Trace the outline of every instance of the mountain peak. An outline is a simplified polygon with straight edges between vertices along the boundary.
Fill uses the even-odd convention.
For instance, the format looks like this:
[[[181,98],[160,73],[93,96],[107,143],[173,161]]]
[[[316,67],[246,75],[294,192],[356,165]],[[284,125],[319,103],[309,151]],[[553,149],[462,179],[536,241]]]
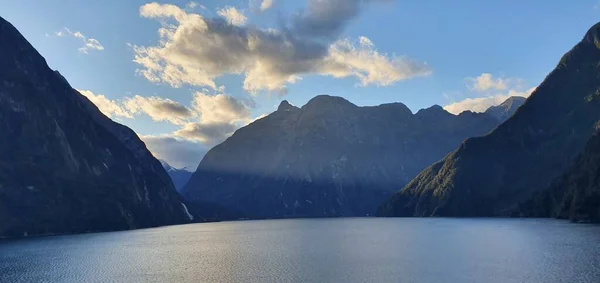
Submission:
[[[329,107],[333,106],[352,107],[357,107],[357,106],[342,97],[326,95],[318,95],[311,99],[305,106],[306,107]]]
[[[296,108],[296,107],[290,104],[287,100],[283,100],[278,107],[277,111],[289,111],[291,109]]]

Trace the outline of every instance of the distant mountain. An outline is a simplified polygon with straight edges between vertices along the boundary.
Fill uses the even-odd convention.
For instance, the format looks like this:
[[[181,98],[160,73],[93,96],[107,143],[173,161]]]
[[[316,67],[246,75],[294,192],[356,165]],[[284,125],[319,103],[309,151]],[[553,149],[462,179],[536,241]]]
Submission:
[[[190,178],[193,172],[186,168],[178,169],[173,167],[163,160],[158,160],[162,163],[161,164],[167,173],[170,177],[177,191],[180,192],[185,185],[186,185]]]
[[[535,193],[547,187],[570,166],[576,156],[581,153],[594,131],[596,123],[600,120],[600,23],[590,29],[582,41],[564,56],[556,67],[513,116],[488,135],[467,140],[456,150],[443,159],[423,171],[398,193],[381,205],[377,215],[386,216],[490,216],[514,214],[519,204]]]
[[[108,119],[88,100],[73,89],[59,73],[51,70],[44,59],[11,24],[0,18],[0,220],[0,236],[10,236],[129,229],[190,222],[189,215],[166,172],[133,131]]]
[[[525,97],[512,96],[505,101],[501,104],[497,106],[493,106],[486,110],[485,113],[494,117],[501,121],[504,121],[511,117],[517,110],[521,106],[525,103],[526,99]]]
[[[484,135],[497,126],[499,121],[487,114],[467,112],[457,115],[450,114],[438,105],[413,114],[404,104],[394,103],[371,107],[359,107],[340,97],[322,95],[314,98],[301,108],[290,105],[287,101],[283,101],[277,111],[240,129],[229,139],[209,151],[182,192],[187,200],[217,203],[225,207],[238,210],[250,218],[311,217],[338,216],[362,216],[375,213],[377,205],[428,165],[442,158],[468,137]]]

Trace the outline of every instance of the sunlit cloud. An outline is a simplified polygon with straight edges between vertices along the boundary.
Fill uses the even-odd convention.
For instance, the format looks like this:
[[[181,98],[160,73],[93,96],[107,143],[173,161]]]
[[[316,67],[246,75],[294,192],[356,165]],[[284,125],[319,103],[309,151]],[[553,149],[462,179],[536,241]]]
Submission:
[[[360,38],[356,44],[353,40],[337,38],[351,19],[356,18],[366,4],[385,0],[309,0],[307,9],[287,19],[288,27],[282,30],[240,26],[247,21],[230,10],[220,10],[222,18],[205,18],[198,14],[187,12],[177,6],[154,3],[143,5],[140,9],[140,16],[160,21],[163,25],[158,31],[160,39],[157,46],[144,46],[132,45],[134,60],[140,67],[137,72],[151,82],[167,84],[175,88],[186,85],[216,89],[215,79],[228,74],[241,75],[245,77],[243,84],[245,90],[253,94],[263,91],[285,93],[287,85],[299,81],[303,75],[316,74],[337,78],[356,77],[360,86],[376,85],[387,86],[412,77],[429,75],[431,71],[427,65],[404,56],[396,56],[378,52],[373,43],[365,37]]]
[[[228,23],[235,26],[241,26],[245,25],[248,19],[247,18],[243,13],[234,7],[230,6],[227,6],[227,7],[217,10],[217,14],[227,20]]]
[[[95,94],[91,91],[87,90],[76,90],[81,94],[89,99],[92,103],[96,105],[101,112],[105,115],[111,118],[130,118],[130,119],[134,118],[132,113],[131,113],[124,107],[121,104],[114,100],[109,99],[101,94]]]
[[[260,9],[262,11],[264,11],[270,9],[273,5],[274,0],[264,0],[261,2]]]

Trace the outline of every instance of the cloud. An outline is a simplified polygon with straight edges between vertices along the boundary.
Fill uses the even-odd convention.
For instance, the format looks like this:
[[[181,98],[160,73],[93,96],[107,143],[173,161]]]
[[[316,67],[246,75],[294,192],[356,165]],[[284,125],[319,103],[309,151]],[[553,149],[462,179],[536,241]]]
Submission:
[[[148,135],[140,137],[156,158],[164,160],[172,166],[176,168],[182,168],[186,167],[189,169],[195,170],[202,159],[209,149],[207,146],[196,142],[184,140],[169,136],[155,136]]]
[[[358,47],[348,39],[338,41],[330,47],[329,55],[326,59],[326,63],[321,72],[339,78],[351,76],[357,77],[360,81],[362,86],[366,86],[372,84],[382,86],[388,86],[398,81],[406,79],[413,76],[425,76],[430,74],[431,72],[427,65],[414,61],[408,58],[392,56],[385,54],[381,54],[375,49],[372,41],[364,36],[360,36]]]
[[[193,117],[194,113],[189,109],[181,104],[172,100],[154,96],[152,97],[144,97],[137,95],[133,97],[124,99],[123,104],[125,108],[131,113],[136,114],[146,114],[154,121],[166,121],[176,125],[182,125],[186,124],[187,120]]]
[[[94,93],[88,90],[77,90],[83,95],[87,97],[106,115],[111,118],[127,118],[132,119],[140,115],[147,115],[154,121],[164,121],[182,127],[169,136],[190,140],[212,146],[221,142],[231,135],[237,129],[253,121],[251,116],[252,100],[241,100],[223,93],[224,88],[220,87],[221,93],[211,94],[200,92],[194,93],[189,108],[175,101],[155,96],[147,97],[137,95],[130,97],[125,97],[119,100],[111,100],[102,95]]]
[[[246,103],[231,96],[224,94],[209,95],[201,92],[196,92],[193,98],[192,107],[199,117],[197,121],[192,123],[188,123],[179,130],[173,133],[175,136],[186,139],[193,140],[209,145],[214,145],[221,142],[231,135],[238,128],[252,121],[249,103]]]
[[[79,39],[83,41],[84,44],[85,45],[77,50],[81,53],[88,54],[89,51],[100,51],[104,50],[104,48],[98,40],[93,38],[89,38],[84,35],[80,32],[79,31],[73,32],[69,29],[65,27],[61,30],[57,32],[55,32],[55,35],[61,37],[67,36],[71,36]]]
[[[193,1],[190,2],[185,5],[186,9],[192,10],[196,8],[198,5],[198,3]]]
[[[267,10],[271,8],[274,2],[274,0],[263,0],[260,5],[260,10],[263,11]]]
[[[475,78],[467,78],[466,80],[472,83],[472,85],[468,87],[473,91],[483,92],[491,90],[507,90],[507,79],[500,78],[494,79],[492,74],[488,73],[482,73],[481,75]]]
[[[281,30],[273,29],[262,29],[252,26],[237,26],[222,18],[205,18],[195,13],[188,13],[174,5],[164,5],[153,3],[143,5],[140,9],[140,16],[159,20],[163,25],[158,31],[160,38],[159,44],[155,46],[133,46],[134,60],[140,67],[137,72],[153,83],[165,83],[174,87],[181,87],[185,85],[216,88],[215,79],[224,75],[232,74],[245,76],[244,89],[253,94],[264,91],[285,93],[286,85],[297,82],[303,75],[316,74],[338,78],[347,77],[356,77],[362,86],[373,84],[385,86],[406,79],[431,73],[427,65],[403,57],[391,56],[377,52],[373,43],[367,44],[362,38],[357,46],[350,40],[337,38],[350,20],[357,17],[364,5],[371,2],[381,2],[385,0],[309,0],[306,9],[285,21]]]
[[[103,114],[111,118],[123,117],[124,118],[133,118],[133,114],[129,112],[121,105],[117,101],[111,100],[100,94],[95,94],[91,91],[87,90],[76,90],[84,96],[88,98],[91,102],[95,104]]]
[[[138,95],[131,97],[125,97],[119,100],[111,100],[100,94],[95,94],[91,91],[87,90],[78,90],[81,94],[85,96],[97,106],[102,113],[111,118],[127,118],[132,119],[136,116],[144,114],[149,116],[154,121],[165,121],[177,125],[184,125],[198,115],[198,114],[179,103],[171,100],[155,96],[149,97],[145,97]]]
[[[231,123],[233,124],[243,122],[249,119],[251,114],[250,111],[250,103],[246,103],[231,96],[224,94],[209,95],[201,92],[195,92],[193,99],[192,106],[196,112],[200,114],[200,120],[205,123]]]
[[[497,94],[484,97],[470,98],[444,106],[445,110],[453,114],[457,115],[465,111],[484,112],[492,106],[496,106],[502,103],[512,96],[528,97],[536,88],[530,88],[530,89],[523,91],[510,90],[509,92],[501,94]]]
[[[247,20],[247,18],[242,12],[231,6],[227,6],[227,7],[217,10],[217,14],[226,19],[229,24],[237,26],[242,26],[246,24]]]
[[[202,123],[191,123],[187,124],[182,128],[173,133],[175,136],[189,140],[197,141],[210,146],[213,146],[223,141],[232,134],[239,127],[233,124],[224,122],[220,123],[217,122],[213,123]]]

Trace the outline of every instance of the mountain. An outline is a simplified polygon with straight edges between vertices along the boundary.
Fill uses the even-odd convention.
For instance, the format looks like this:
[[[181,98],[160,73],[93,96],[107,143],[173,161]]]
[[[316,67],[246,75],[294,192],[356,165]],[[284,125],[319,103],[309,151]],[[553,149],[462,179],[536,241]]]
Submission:
[[[600,223],[600,133],[596,132],[590,140],[582,154],[580,154],[568,171],[553,182],[548,189],[541,191],[536,194],[529,200],[520,204],[513,216],[528,217],[551,217],[567,219],[577,222],[591,222]]]
[[[512,96],[500,105],[491,107],[484,112],[487,114],[497,118],[500,121],[504,121],[511,117],[517,110],[521,106],[525,103],[526,99],[525,97]]]
[[[213,202],[228,208],[236,209],[251,218],[314,217],[337,216],[361,216],[373,214],[379,204],[400,186],[404,185],[421,170],[430,164],[442,158],[466,138],[485,134],[498,125],[498,120],[486,114],[467,112],[458,115],[450,114],[438,105],[413,114],[404,104],[394,103],[371,107],[359,107],[340,97],[322,95],[314,98],[301,108],[293,106],[286,101],[281,103],[277,111],[238,130],[231,137],[208,152],[182,192],[186,200]]]
[[[441,161],[434,164],[423,171],[404,188],[380,206],[378,216],[491,216],[512,214],[520,202],[530,198],[532,194],[549,186],[553,180],[563,173],[582,150],[594,131],[595,125],[600,118],[600,23],[588,30],[583,40],[564,56],[556,67],[513,116],[488,135],[467,140],[458,148]]]
[[[158,160],[162,163],[161,164],[171,179],[177,191],[180,192],[190,179],[193,172],[192,172],[186,168],[178,169],[173,167],[163,160]]]
[[[108,119],[86,98],[73,89],[59,73],[51,70],[44,59],[10,23],[0,17],[0,133],[0,229],[0,236],[12,236],[129,229],[190,222],[189,215],[166,172],[133,131]]]

